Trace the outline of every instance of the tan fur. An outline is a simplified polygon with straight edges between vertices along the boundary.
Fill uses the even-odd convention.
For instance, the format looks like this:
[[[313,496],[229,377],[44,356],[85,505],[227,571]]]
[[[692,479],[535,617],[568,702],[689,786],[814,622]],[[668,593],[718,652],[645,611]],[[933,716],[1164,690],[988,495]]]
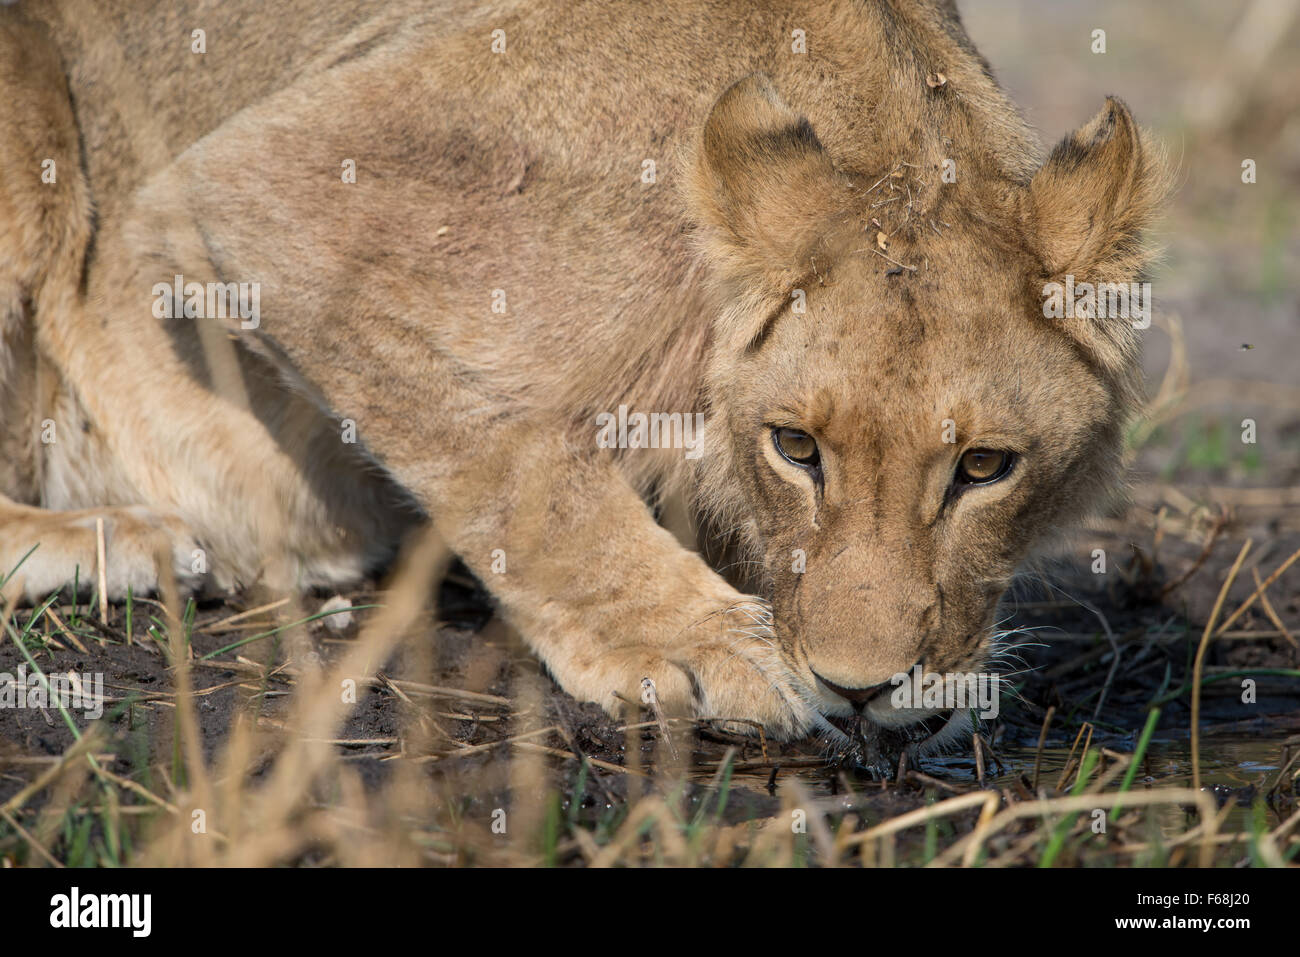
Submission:
[[[1017,565],[1045,534],[1080,515],[1115,484],[1123,425],[1135,400],[1137,334],[1121,321],[1043,319],[1041,285],[1062,273],[1129,282],[1147,261],[1140,236],[1165,187],[1160,159],[1116,99],[1041,166],[1034,140],[971,46],[951,5],[918,0],[787,5],[721,0],[635,4],[252,3],[23,2],[0,10],[0,157],[7,172],[0,184],[0,391],[8,396],[1,434],[0,565],[6,570],[39,541],[27,569],[31,596],[85,564],[85,508],[111,521],[110,581],[147,588],[157,575],[139,541],[166,528],[181,572],[202,548],[214,585],[340,583],[378,565],[426,515],[491,590],[505,613],[568,692],[618,711],[649,676],[669,711],[761,722],[777,734],[805,733],[851,707],[813,675],[849,689],[872,687],[921,660],[930,671],[978,668],[986,656],[993,610]],[[189,280],[261,283],[261,325],[153,317],[153,286],[178,274]],[[642,412],[706,413],[703,452],[597,448],[595,416],[623,405]],[[740,562],[724,577],[655,522],[645,498],[686,494],[706,532]],[[963,449],[1013,449],[1021,458],[1007,480],[951,498],[947,489]],[[800,428],[818,438],[826,468],[822,488],[775,453],[772,427]],[[918,720],[874,701],[868,713],[883,725]],[[44,156],[59,160],[57,192],[38,180]],[[208,53],[191,53],[190,30],[205,29]],[[346,418],[356,422],[358,443],[340,442]],[[792,30],[805,31],[807,53],[791,52]],[[956,162],[957,182],[939,180],[946,159]],[[34,439],[52,418],[59,442]]]

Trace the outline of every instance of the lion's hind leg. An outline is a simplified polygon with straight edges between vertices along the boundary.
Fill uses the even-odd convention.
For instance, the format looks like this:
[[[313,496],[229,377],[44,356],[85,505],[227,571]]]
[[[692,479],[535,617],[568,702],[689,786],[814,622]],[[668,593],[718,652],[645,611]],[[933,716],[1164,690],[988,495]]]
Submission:
[[[61,62],[45,27],[27,20],[19,7],[0,6],[0,215],[0,582],[0,597],[35,600],[74,582],[99,582],[99,552],[105,553],[103,576],[110,599],[158,589],[158,554],[172,566],[182,587],[193,585],[194,543],[186,528],[169,514],[137,507],[108,507],[78,511],[53,511],[36,506],[49,498],[45,470],[53,438],[39,408],[76,408],[75,396],[52,365],[42,357],[36,332],[42,317],[76,308],[85,253],[92,231],[91,201],[80,158],[80,141]],[[60,431],[58,453],[76,458],[72,474],[86,473],[86,454],[93,456],[99,437],[75,428]],[[112,500],[91,491],[81,497],[89,502]]]
[[[124,600],[129,592],[138,595],[160,593],[160,568],[170,567],[181,593],[193,591],[200,583],[204,555],[179,520],[142,507],[133,506],[58,512],[18,504],[0,495],[0,599],[36,602],[79,581],[82,596],[100,591],[100,555],[104,557],[102,578],[109,601]]]
[[[44,26],[28,21],[19,8],[0,6],[0,379],[0,494],[33,504],[39,497],[38,350],[35,339],[34,314],[63,308],[77,295],[85,252],[92,232],[91,202],[80,160],[80,140],[60,59]]]

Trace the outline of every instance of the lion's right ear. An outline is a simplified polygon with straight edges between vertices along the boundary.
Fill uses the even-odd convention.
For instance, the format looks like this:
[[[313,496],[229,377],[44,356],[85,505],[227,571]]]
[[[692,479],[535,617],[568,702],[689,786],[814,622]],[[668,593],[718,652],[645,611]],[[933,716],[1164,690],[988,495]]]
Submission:
[[[688,200],[700,230],[700,240],[715,272],[726,280],[752,283],[769,290],[779,290],[807,269],[807,260],[834,204],[846,193],[827,154],[806,119],[783,103],[767,76],[756,73],[735,83],[718,98],[706,121],[688,183]]]

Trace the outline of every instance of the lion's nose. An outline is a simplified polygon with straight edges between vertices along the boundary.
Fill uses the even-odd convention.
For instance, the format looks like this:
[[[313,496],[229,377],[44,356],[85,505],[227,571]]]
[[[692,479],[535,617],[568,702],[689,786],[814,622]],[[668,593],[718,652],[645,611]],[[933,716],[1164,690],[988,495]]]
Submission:
[[[869,687],[856,688],[846,687],[833,682],[813,671],[814,676],[831,691],[846,699],[856,706],[864,705],[883,691],[892,686],[892,682],[888,680]]]

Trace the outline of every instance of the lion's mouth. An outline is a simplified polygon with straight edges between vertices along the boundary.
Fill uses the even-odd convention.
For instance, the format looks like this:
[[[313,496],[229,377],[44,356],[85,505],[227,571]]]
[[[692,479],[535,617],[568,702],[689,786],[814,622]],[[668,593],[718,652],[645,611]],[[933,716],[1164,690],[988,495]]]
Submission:
[[[864,771],[876,777],[892,778],[904,752],[914,755],[923,754],[935,747],[958,713],[952,709],[944,709],[915,722],[896,726],[881,725],[860,714],[848,716],[827,715],[825,719],[845,736],[834,743],[828,756],[832,766]]]

